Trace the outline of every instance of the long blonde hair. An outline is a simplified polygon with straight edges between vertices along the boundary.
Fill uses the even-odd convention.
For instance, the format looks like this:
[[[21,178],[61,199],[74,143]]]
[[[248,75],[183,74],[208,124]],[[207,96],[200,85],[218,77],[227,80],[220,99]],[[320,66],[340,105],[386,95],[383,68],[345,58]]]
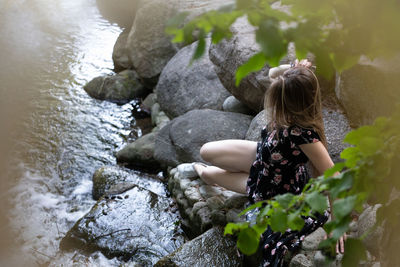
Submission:
[[[322,115],[321,92],[318,80],[315,74],[309,68],[298,66],[287,70],[273,82],[265,94],[264,105],[266,110],[274,122],[274,127],[271,123],[268,127],[273,127],[279,129],[294,125],[309,129],[313,129],[319,136],[323,144],[327,149],[327,144],[324,129]],[[316,169],[312,165],[314,174],[316,173]]]

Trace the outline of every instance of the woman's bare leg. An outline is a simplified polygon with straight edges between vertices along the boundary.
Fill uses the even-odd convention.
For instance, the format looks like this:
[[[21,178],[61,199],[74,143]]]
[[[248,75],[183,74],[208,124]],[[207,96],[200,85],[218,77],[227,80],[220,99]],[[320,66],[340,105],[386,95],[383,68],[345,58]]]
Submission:
[[[244,172],[230,172],[215,166],[207,166],[207,167],[197,164],[196,163],[195,168],[200,177],[205,183],[212,185],[217,184],[229,190],[245,194],[246,192],[246,186],[249,174]]]
[[[221,168],[228,171],[233,172],[246,172],[248,173],[252,165],[256,158],[257,142],[245,140],[223,140],[219,141],[209,142],[203,145],[200,150],[200,155],[205,161],[209,162],[213,165]]]
[[[196,163],[194,167],[202,180],[209,184],[217,184],[227,189],[241,193],[246,193],[246,185],[248,178],[250,168],[256,158],[257,143],[252,141],[242,140],[222,140],[220,141],[210,142],[203,145],[200,151],[202,158],[206,161],[210,162],[213,166],[206,167]]]

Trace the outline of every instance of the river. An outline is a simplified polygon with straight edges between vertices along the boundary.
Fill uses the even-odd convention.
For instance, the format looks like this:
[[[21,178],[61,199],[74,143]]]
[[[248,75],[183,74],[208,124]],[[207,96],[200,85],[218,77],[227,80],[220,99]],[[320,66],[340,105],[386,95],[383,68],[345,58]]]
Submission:
[[[101,16],[94,0],[0,0],[0,47],[1,51],[0,72],[1,83],[0,92],[1,119],[2,187],[2,202],[10,204],[2,213],[2,221],[10,220],[9,226],[3,234],[7,236],[15,249],[10,249],[13,253],[0,260],[0,265],[5,266],[15,262],[24,266],[55,265],[62,263],[66,265],[105,266],[121,264],[117,259],[107,259],[101,254],[82,255],[77,252],[61,253],[58,248],[60,240],[73,224],[90,209],[94,202],[91,195],[92,183],[92,175],[96,169],[104,165],[116,165],[114,153],[126,143],[132,130],[139,137],[142,131],[136,125],[132,112],[134,108],[132,104],[120,105],[91,99],[81,87],[94,77],[112,72],[113,64],[111,57],[114,43],[123,28],[106,20]]]

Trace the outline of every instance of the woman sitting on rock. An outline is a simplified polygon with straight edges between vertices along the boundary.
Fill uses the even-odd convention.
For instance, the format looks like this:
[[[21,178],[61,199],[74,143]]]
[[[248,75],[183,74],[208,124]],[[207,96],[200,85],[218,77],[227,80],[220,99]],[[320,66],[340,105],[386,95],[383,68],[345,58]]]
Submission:
[[[267,91],[264,99],[265,107],[272,121],[261,130],[262,141],[258,142],[243,140],[225,140],[206,143],[202,146],[200,153],[203,159],[214,166],[210,166],[199,163],[194,164],[194,168],[203,181],[209,184],[216,184],[233,191],[247,194],[251,203],[269,199],[279,194],[289,193],[300,194],[310,178],[305,164],[310,160],[315,177],[322,174],[334,165],[327,151],[322,116],[320,87],[317,78],[310,68],[312,64],[305,59],[292,65],[284,65],[270,70],[269,75],[273,82]],[[326,212],[317,219],[307,218],[303,229],[299,231],[293,231],[289,229],[284,233],[274,233],[270,228],[262,235],[261,242],[263,254],[263,266],[277,266],[281,264],[283,255],[288,251],[292,251],[298,248],[304,237],[315,230],[328,220],[329,213]],[[337,252],[344,252],[343,239],[342,237],[337,247]]]

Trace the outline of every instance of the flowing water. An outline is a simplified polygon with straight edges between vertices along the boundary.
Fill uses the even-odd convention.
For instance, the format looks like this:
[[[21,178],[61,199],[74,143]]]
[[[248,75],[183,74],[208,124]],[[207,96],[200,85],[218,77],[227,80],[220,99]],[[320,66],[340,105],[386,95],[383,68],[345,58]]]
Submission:
[[[9,220],[13,239],[21,248],[13,257],[26,266],[34,266],[47,263],[71,265],[75,262],[89,266],[104,266],[121,264],[117,259],[107,259],[99,253],[88,255],[82,255],[77,252],[61,253],[58,248],[60,240],[73,224],[90,209],[94,202],[91,195],[92,183],[91,178],[95,170],[104,165],[116,165],[114,153],[124,145],[130,132],[135,131],[140,134],[140,129],[135,126],[135,119],[132,115],[133,105],[129,104],[119,106],[112,103],[98,101],[89,97],[82,88],[85,83],[94,77],[112,72],[113,66],[111,57],[113,46],[122,28],[102,18],[94,0],[0,0],[0,39],[1,59],[0,63],[1,83],[0,100],[3,136],[1,140],[16,140],[7,151],[7,169],[6,176],[10,189],[2,193],[2,199],[6,198],[12,204],[7,216]]]

